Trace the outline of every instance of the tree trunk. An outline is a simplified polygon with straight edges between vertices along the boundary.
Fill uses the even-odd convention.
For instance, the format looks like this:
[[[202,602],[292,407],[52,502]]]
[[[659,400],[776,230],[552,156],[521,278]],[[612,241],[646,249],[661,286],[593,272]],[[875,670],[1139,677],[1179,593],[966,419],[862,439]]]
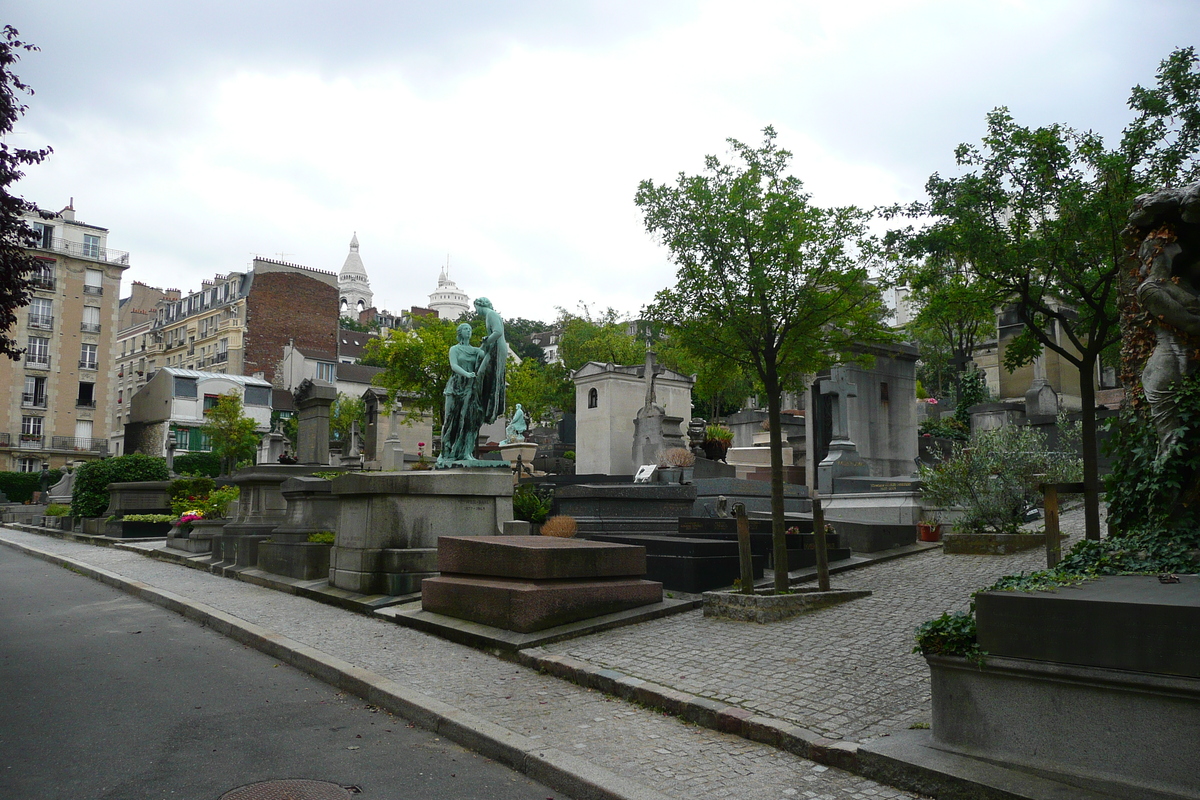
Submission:
[[[772,532],[774,561],[774,586],[777,593],[786,591],[789,587],[788,565],[784,513],[782,446],[781,423],[781,404],[782,400],[778,378],[774,371],[774,365],[770,365],[764,380],[764,388],[767,394],[768,418],[770,437]]]
[[[1088,540],[1097,540],[1101,539],[1099,519],[1099,485],[1094,374],[1098,356],[1092,355],[1080,369],[1080,395],[1082,406],[1081,439],[1085,495],[1084,500],[1085,522],[1085,535]]]

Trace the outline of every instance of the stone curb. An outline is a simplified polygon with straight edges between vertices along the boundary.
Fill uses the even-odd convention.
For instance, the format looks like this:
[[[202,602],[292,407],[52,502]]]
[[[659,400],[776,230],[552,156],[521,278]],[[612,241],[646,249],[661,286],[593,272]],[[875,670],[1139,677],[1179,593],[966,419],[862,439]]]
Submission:
[[[569,656],[555,655],[540,655],[529,649],[516,653],[514,661],[562,679],[636,703],[658,709],[697,725],[766,744],[816,762],[862,775],[858,754],[859,744],[829,738],[779,719],[756,714],[750,710],[689,694],[609,669],[601,669],[587,662]]]
[[[535,741],[338,658],[207,605],[83,562],[1,538],[0,544],[83,575],[196,621],[227,637],[299,669],[340,690],[344,690],[525,775],[580,800],[671,800],[662,794],[558,749],[539,746]]]

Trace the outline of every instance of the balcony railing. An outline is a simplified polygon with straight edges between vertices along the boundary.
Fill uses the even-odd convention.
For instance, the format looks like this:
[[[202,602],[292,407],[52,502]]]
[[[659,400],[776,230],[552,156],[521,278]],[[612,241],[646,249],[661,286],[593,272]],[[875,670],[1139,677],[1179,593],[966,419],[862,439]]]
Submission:
[[[44,438],[41,434],[25,434],[23,433],[19,435],[19,447],[30,449],[42,449]]]
[[[44,394],[22,393],[22,407],[29,408],[47,408],[47,403],[46,398]]]
[[[35,275],[30,277],[30,284],[34,289],[52,291],[55,289],[56,283],[55,278],[51,276],[39,275]]]
[[[60,238],[54,238],[48,247],[43,243],[38,249],[49,250],[98,261],[125,264],[129,264],[129,256],[128,252],[104,248],[94,245],[67,241]]]
[[[83,288],[84,294],[91,295],[103,295],[103,290],[102,286],[98,286],[90,285],[85,284]]]
[[[94,361],[80,360],[79,363],[79,369],[95,370],[98,368],[97,365],[98,362]]]
[[[95,323],[83,322],[81,325],[81,332],[99,333],[101,330],[101,323]]]
[[[61,449],[93,452],[105,454],[108,450],[108,439],[102,439],[74,437],[52,436],[52,449]]]
[[[96,406],[96,401],[93,399],[87,399],[77,398],[76,405],[77,408],[87,408],[94,409]]]
[[[216,354],[214,359],[216,363],[223,363],[228,361],[228,351],[220,352]]]
[[[38,369],[49,369],[51,361],[49,355],[31,355],[27,352],[24,357],[27,367]]]
[[[28,327],[33,328],[49,330],[53,328],[53,317],[48,315],[30,314],[28,318]]]

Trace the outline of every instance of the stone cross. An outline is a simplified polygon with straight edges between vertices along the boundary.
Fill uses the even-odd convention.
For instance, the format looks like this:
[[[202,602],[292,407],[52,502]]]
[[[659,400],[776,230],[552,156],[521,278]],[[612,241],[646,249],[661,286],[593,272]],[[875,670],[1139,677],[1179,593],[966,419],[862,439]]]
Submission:
[[[830,395],[832,407],[832,437],[834,441],[849,440],[849,417],[848,398],[857,397],[857,386],[846,379],[845,369],[841,367],[834,367],[831,371],[831,379],[821,383],[821,394]]]

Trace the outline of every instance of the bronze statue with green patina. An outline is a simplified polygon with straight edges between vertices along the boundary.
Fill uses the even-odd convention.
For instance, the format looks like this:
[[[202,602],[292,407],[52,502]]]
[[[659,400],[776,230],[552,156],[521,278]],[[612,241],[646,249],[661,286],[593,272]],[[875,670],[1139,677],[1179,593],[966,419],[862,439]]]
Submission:
[[[488,331],[480,348],[470,344],[472,327],[464,322],[457,327],[457,343],[449,349],[448,357],[452,373],[444,391],[444,409],[441,451],[436,466],[440,469],[455,467],[477,467],[502,468],[508,466],[505,462],[476,459],[474,453],[480,428],[495,421],[504,410],[505,396],[505,371],[507,352],[503,321],[485,297],[475,300],[476,308],[484,319]]]

